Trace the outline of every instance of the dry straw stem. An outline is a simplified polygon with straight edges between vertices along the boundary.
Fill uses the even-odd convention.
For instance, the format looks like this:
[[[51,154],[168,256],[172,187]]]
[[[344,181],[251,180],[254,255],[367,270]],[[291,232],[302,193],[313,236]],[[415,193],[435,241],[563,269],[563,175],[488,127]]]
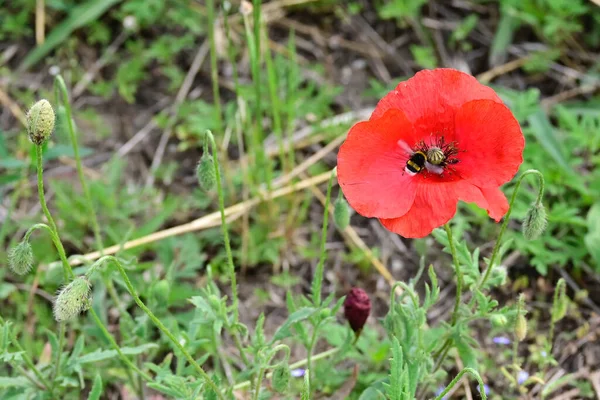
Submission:
[[[220,225],[220,211],[216,211],[212,213],[187,223],[151,234],[140,238],[129,241],[121,245],[115,245],[104,249],[103,255],[111,255],[121,250],[125,250],[137,247],[170,237],[201,230]],[[224,210],[226,218],[236,214],[240,214],[268,199],[273,199],[281,197],[327,181],[331,174],[331,170],[319,175],[306,179],[294,184],[275,190],[260,197],[255,197],[246,201],[241,202],[229,207]],[[95,260],[101,256],[100,252],[96,251],[83,256],[71,261],[71,265],[80,265],[84,261],[91,261]]]

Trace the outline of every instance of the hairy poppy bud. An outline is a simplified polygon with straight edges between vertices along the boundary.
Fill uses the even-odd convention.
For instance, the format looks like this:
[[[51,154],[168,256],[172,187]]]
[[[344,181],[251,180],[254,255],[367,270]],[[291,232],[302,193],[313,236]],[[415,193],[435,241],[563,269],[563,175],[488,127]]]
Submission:
[[[357,338],[362,330],[362,329],[365,324],[371,309],[371,302],[366,292],[360,288],[352,288],[344,302],[344,314]]]
[[[78,316],[81,312],[86,310],[90,299],[91,283],[86,277],[77,277],[66,286],[59,292],[54,304],[54,314],[56,321],[61,322],[71,320]]]
[[[47,141],[51,135],[54,128],[55,120],[55,116],[53,108],[47,100],[43,99],[33,105],[28,112],[26,117],[27,123],[27,129],[30,140],[36,145],[40,145]]]
[[[522,314],[518,314],[515,325],[514,330],[515,335],[520,342],[524,340],[526,338],[527,330],[527,321],[524,315]]]
[[[538,203],[534,203],[529,209],[522,224],[523,233],[524,237],[528,240],[532,240],[536,239],[545,231],[547,224],[547,220],[546,211],[544,205],[540,202]]]
[[[31,246],[28,241],[24,240],[16,246],[9,251],[8,256],[8,260],[10,269],[16,274],[20,275],[24,275],[28,273],[31,269],[33,265],[34,259],[33,252]]]
[[[350,210],[349,206],[347,202],[341,194],[340,191],[340,195],[335,202],[334,207],[334,220],[337,226],[343,231],[349,224],[350,220]]]
[[[164,279],[162,279],[155,284],[152,291],[155,298],[159,302],[163,304],[167,304],[169,299],[170,291],[171,290],[170,285],[168,281]]]
[[[213,158],[211,155],[205,152],[202,156],[199,163],[197,167],[197,175],[198,181],[202,189],[206,191],[210,191],[214,187],[216,183],[216,176]]]
[[[289,386],[289,381],[291,376],[291,372],[288,364],[285,362],[280,364],[274,369],[272,377],[272,385],[274,390],[279,393],[283,393],[286,392]]]

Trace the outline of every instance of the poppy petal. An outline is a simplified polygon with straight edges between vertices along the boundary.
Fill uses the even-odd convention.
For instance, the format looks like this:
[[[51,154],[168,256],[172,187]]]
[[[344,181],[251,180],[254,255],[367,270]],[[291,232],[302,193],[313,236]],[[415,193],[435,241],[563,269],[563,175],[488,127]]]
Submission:
[[[413,77],[401,83],[392,91],[380,100],[370,119],[380,118],[388,109],[402,109],[409,120],[414,123],[423,117],[427,122],[437,115],[445,115],[454,111],[467,102],[478,99],[487,99],[495,102],[502,103],[502,101],[492,89],[480,83],[471,75],[452,69],[441,68],[433,70],[422,70]]]
[[[421,238],[426,236],[431,233],[434,229],[445,224],[455,215],[458,201],[455,182],[449,183],[421,184],[417,186],[414,204],[406,214],[400,217],[391,219],[380,219],[380,222],[389,230],[407,238]]]
[[[497,187],[480,188],[465,181],[462,181],[457,188],[459,195],[459,199],[465,202],[474,203],[481,208],[486,210],[489,216],[497,222],[499,222],[509,209],[508,200],[502,191]]]
[[[459,150],[457,157],[459,161],[454,168],[462,178],[480,187],[500,186],[508,181],[516,174],[523,159],[522,155],[525,143],[523,135],[518,122],[506,106],[489,100],[475,100],[465,104],[457,111],[455,119],[455,137],[456,145]]]
[[[415,195],[415,178],[404,171],[408,154],[397,142],[401,140],[412,143],[415,139],[413,127],[400,110],[390,110],[380,119],[361,122],[354,125],[350,130],[347,138],[340,148],[338,155],[338,181],[346,198],[351,206],[360,214],[367,217],[376,217],[391,218],[403,215],[409,210],[413,203]]]

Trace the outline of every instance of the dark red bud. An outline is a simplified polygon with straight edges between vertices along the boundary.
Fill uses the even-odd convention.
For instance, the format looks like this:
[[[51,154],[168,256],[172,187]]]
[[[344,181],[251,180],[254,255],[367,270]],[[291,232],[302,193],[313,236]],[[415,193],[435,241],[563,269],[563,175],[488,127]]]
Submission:
[[[353,331],[358,335],[365,324],[371,309],[371,302],[366,292],[360,288],[352,288],[345,300],[344,305],[344,313]]]

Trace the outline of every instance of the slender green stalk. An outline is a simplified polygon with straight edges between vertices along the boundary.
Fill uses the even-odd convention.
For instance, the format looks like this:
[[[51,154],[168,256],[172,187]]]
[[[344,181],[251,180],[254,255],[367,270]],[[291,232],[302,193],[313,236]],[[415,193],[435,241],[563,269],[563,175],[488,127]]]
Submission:
[[[56,385],[56,380],[59,375],[60,371],[60,366],[62,359],[62,353],[64,348],[65,342],[65,323],[63,322],[59,324],[59,340],[54,370],[52,377],[52,389],[54,389]]]
[[[21,354],[23,360],[27,366],[34,374],[40,382],[50,393],[51,397],[55,398],[54,389],[48,380],[43,376],[30,357],[25,349],[21,345],[13,330],[9,328],[9,335],[10,341],[13,345]],[[6,323],[3,317],[0,315],[0,324],[4,325]]]
[[[214,0],[207,0],[208,35],[209,36],[210,50],[211,75],[213,94],[213,98],[217,116],[216,122],[217,122],[216,128],[218,132],[222,132],[223,126],[222,109],[221,107],[219,86],[218,64],[215,37],[215,9]]]
[[[260,395],[260,391],[264,374],[266,368],[262,367],[261,367],[258,372],[256,379],[255,389],[253,397],[253,400],[258,400]]]
[[[140,298],[132,284],[125,270],[119,260],[113,256],[104,256],[97,261],[95,265],[100,266],[106,261],[110,261],[115,265],[121,276],[129,292],[138,306],[145,312],[154,324],[161,332],[166,335],[176,348],[177,348],[217,395],[220,400],[225,400],[225,398],[215,383],[210,377],[166,326],[165,326],[143,302]],[[88,273],[89,274],[93,273],[94,268],[89,268]]]
[[[99,224],[96,212],[94,208],[89,189],[84,175],[78,143],[72,116],[72,111],[68,96],[67,88],[63,79],[59,74],[55,79],[55,93],[57,101],[61,101],[65,111],[65,115],[67,122],[68,131],[72,146],[76,163],[76,168],[78,176],[87,204],[88,210],[90,213],[93,231],[97,246],[101,252],[104,247]],[[61,96],[57,96],[60,92]]]
[[[324,271],[324,267],[326,256],[326,248],[325,250],[328,227],[329,209],[331,201],[331,195],[333,183],[336,174],[336,170],[332,171],[329,181],[324,208],[324,213],[320,249],[320,257],[315,271],[315,275],[313,280],[312,291],[313,303],[316,307],[320,307],[321,303],[321,294]]]
[[[502,243],[502,237],[506,230],[518,191],[523,180],[527,175],[534,174],[538,177],[539,187],[538,195],[536,201],[537,205],[542,202],[545,186],[543,175],[537,170],[531,169],[524,172],[517,181],[509,204],[509,208],[502,224],[501,228],[486,270],[482,279],[477,286],[476,290],[481,289],[487,281],[493,268],[500,247]]]
[[[463,283],[463,277],[459,261],[454,244],[452,233],[451,229],[447,223],[444,226],[448,237],[449,245],[455,267],[457,280],[456,289],[455,304],[451,319],[451,325],[454,326],[457,322],[462,293]]]
[[[479,385],[479,389],[480,395],[482,400],[486,400],[487,396],[485,393],[485,387],[483,382],[480,376],[474,369],[470,368],[465,368],[459,372],[459,373],[450,383],[434,400],[440,400],[444,399],[444,396],[448,394],[453,387],[460,381],[463,376],[467,373],[477,380]]]
[[[237,281],[233,259],[225,213],[224,195],[221,180],[220,170],[218,162],[218,158],[217,147],[212,132],[208,131],[206,133],[211,143],[215,172],[216,182],[221,220],[221,226],[224,239],[228,263],[228,272],[231,284],[232,298],[232,305],[234,316],[234,323],[239,322],[239,312],[238,305],[239,301],[238,296]]]
[[[123,362],[132,370],[139,374],[142,378],[148,382],[152,382],[153,381],[152,377],[140,369],[123,353],[113,337],[103,324],[98,314],[94,310],[91,306],[88,311],[106,338],[111,344]],[[133,383],[134,381],[130,371],[126,367],[125,370],[128,375],[129,380]]]
[[[44,189],[43,176],[42,145],[35,145],[36,152],[37,168],[37,179],[39,199],[41,206],[50,226],[54,232],[54,235],[59,238],[58,230],[53,218],[47,206],[45,198]],[[64,248],[61,241],[57,240],[55,243],[58,252],[62,262],[65,281],[67,281],[74,278],[74,274],[70,265],[67,260]]]

